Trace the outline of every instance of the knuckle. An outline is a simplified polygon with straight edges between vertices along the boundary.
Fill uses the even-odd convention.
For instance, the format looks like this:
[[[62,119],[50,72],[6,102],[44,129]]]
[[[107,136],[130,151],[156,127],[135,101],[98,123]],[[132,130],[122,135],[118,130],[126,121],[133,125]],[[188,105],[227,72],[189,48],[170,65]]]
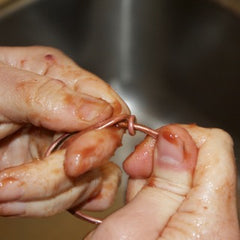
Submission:
[[[53,99],[55,95],[57,96],[61,92],[62,92],[66,85],[65,83],[60,80],[54,79],[49,79],[46,81],[44,81],[39,84],[39,86],[37,86],[36,91],[33,91],[32,94],[33,94],[32,98],[35,102],[36,103],[40,103],[38,104],[44,105],[47,103],[49,104],[51,100],[52,103],[52,97]],[[62,95],[61,93],[60,96]]]
[[[230,143],[231,145],[233,144],[233,140],[230,134],[226,131],[222,129],[218,128],[215,128],[211,129],[211,132],[212,136],[216,136],[217,137],[223,141],[227,143]]]

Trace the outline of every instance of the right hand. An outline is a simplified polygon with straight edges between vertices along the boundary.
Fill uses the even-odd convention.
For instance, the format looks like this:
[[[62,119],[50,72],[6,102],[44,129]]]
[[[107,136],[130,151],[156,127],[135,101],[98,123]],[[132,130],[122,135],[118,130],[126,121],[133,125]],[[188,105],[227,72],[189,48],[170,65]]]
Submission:
[[[194,240],[198,239],[205,240],[240,240],[236,201],[236,179],[235,162],[231,137],[222,130],[201,128],[194,125],[175,125],[165,126],[159,129],[159,136],[157,140],[147,137],[136,149],[124,163],[124,167],[130,178],[127,194],[128,204],[105,219],[94,232],[90,233],[86,239],[97,240],[105,239],[148,240]]]

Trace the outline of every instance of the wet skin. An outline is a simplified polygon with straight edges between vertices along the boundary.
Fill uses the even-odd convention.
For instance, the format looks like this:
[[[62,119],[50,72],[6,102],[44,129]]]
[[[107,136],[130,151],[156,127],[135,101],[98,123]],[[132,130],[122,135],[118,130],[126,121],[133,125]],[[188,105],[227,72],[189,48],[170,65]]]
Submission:
[[[144,140],[129,157],[124,164],[125,171],[130,175],[128,186],[127,197],[128,204],[107,218],[95,231],[88,235],[87,239],[122,239],[163,240],[199,239],[204,240],[211,239],[222,240],[226,239],[235,240],[240,239],[236,202],[236,171],[231,137],[225,132],[219,129],[206,129],[193,125],[170,125],[159,129],[159,137],[157,141],[149,137]]]
[[[84,129],[112,116],[129,113],[128,107],[109,85],[96,76],[79,67],[69,58],[60,51],[49,47],[0,47],[0,172],[0,216],[47,216],[52,215],[84,202],[104,192],[103,188],[108,187],[111,178],[112,190],[104,204],[95,204],[94,209],[108,206],[113,200],[120,178],[120,171],[118,167],[107,161],[121,143],[123,131],[115,128],[104,129],[74,137],[64,150],[59,151],[46,158],[43,157],[46,149],[56,136],[63,132],[72,132]],[[105,148],[104,152],[99,152],[99,144]]]
[[[107,161],[121,143],[122,131],[113,127],[108,129],[94,131],[81,135],[77,135],[66,144],[66,149],[62,149],[43,159],[43,154],[52,140],[59,132],[80,130],[109,117],[129,112],[128,108],[115,92],[105,83],[94,75],[80,68],[70,59],[58,50],[44,47],[28,47],[24,48],[0,48],[0,80],[1,86],[0,103],[0,216],[49,216],[79,204],[82,208],[96,210],[107,208],[113,200],[121,175],[119,168]],[[229,135],[218,129],[206,129],[191,125],[170,125],[159,129],[159,138],[155,140],[149,137],[144,140],[124,163],[124,169],[130,176],[127,193],[127,205],[106,219],[87,239],[219,239],[239,240],[239,229],[236,205],[236,175],[232,141]],[[99,144],[104,151],[99,151]]]

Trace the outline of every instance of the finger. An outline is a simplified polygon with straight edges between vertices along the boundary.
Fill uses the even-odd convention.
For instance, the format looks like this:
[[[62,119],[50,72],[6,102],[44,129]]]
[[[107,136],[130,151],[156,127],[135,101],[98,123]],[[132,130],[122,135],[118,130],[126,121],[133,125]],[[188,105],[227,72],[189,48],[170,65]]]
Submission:
[[[0,140],[12,134],[21,128],[22,126],[21,124],[7,123],[1,123],[0,126]]]
[[[183,201],[191,186],[192,181],[192,176],[196,161],[197,153],[197,149],[192,139],[187,132],[187,131],[177,125],[171,125],[166,127],[161,128],[159,132],[159,137],[156,143],[154,151],[153,170],[152,174],[148,181],[147,185],[141,190],[131,202],[105,220],[92,235],[92,239],[102,239],[103,235],[105,239],[121,239],[123,236],[127,239],[156,239],[173,214],[175,213]],[[108,236],[104,235],[108,231]]]
[[[126,195],[126,201],[127,203],[131,201],[138,193],[139,192],[140,192],[147,183],[147,179],[135,179],[129,178],[128,181]]]
[[[56,72],[52,77],[55,78],[58,73],[57,68],[62,71],[61,69],[68,66],[68,67],[76,65],[71,59],[66,56],[59,50],[55,48],[42,46],[30,46],[26,47],[0,47],[0,61],[16,68],[28,71],[35,73],[39,75],[51,75],[55,70]]]
[[[119,167],[115,164],[111,162],[108,162],[108,163],[100,167],[99,170],[101,172],[102,182],[101,188],[98,194],[91,199],[90,199],[83,205],[82,209],[92,211],[101,211],[106,209],[111,206],[115,198],[121,178],[121,171]]]
[[[232,141],[230,136],[222,130],[216,129],[205,129],[194,126],[185,126],[193,137],[195,142],[200,146],[197,165],[195,171],[192,188],[188,195],[188,196],[176,213],[171,219],[159,239],[186,239],[191,238],[194,236],[199,239],[227,239],[236,240],[240,238],[236,202],[236,172]]]
[[[93,173],[87,173],[84,178],[78,181],[75,186],[70,189],[50,198],[43,199],[39,200],[35,200],[25,202],[23,201],[16,201],[4,203],[0,203],[0,216],[18,216],[25,217],[23,216],[32,217],[40,217],[51,216],[70,208],[75,205],[85,201],[93,195],[96,195],[96,190],[97,192],[101,185],[101,175],[94,171],[94,176],[89,176],[90,174],[92,175]]]
[[[60,212],[67,209],[71,208],[80,204],[85,209],[94,211],[98,210],[102,210],[110,206],[114,199],[120,179],[121,173],[120,169],[115,164],[111,163],[107,163],[99,169],[89,172],[80,178],[74,180],[74,185],[72,185],[70,189],[66,188],[58,194],[55,191],[55,194],[51,196],[42,195],[43,199],[36,198],[36,195],[30,199],[22,196],[20,199],[16,199],[12,201],[8,202],[4,202],[0,203],[0,216],[36,216],[40,217],[45,216],[50,216]],[[12,192],[17,190],[10,186],[9,190]],[[11,184],[14,184],[13,180]],[[88,201],[89,197],[91,199]],[[41,185],[38,186],[41,188]]]
[[[134,152],[124,161],[123,166],[124,169],[128,175],[132,178],[147,178],[151,175],[153,166],[152,160],[154,147],[156,140],[153,138],[149,136],[145,138],[143,142],[142,142],[137,146],[136,147]]]
[[[143,187],[146,182],[146,178],[148,178],[152,173],[153,169],[153,160],[152,162],[154,151],[154,146],[157,141],[153,138],[148,136],[138,145],[133,153],[125,160],[123,165],[124,169],[130,178],[128,185],[128,189],[126,197],[126,200],[129,201],[134,197],[139,190]],[[174,136],[170,132],[177,127],[171,125],[171,129],[167,130],[167,127],[163,128],[166,130],[162,131],[160,129],[160,135],[165,134],[164,136],[170,140],[168,141],[175,141]],[[188,135],[184,129],[180,128],[175,130],[179,133],[178,134],[183,137],[181,138],[187,137],[188,140]],[[187,139],[185,144],[187,144],[186,148],[192,149],[196,149],[192,141],[187,141]],[[188,146],[189,143],[192,146]]]
[[[90,169],[98,167],[106,163],[113,154],[117,147],[121,146],[121,139],[122,131],[114,127],[106,128],[105,129],[90,131],[86,133],[77,135],[70,139],[66,144],[66,159],[64,163],[65,170],[68,176],[75,177],[80,175],[90,170]]]
[[[59,50],[51,47],[34,46],[32,47],[4,47],[0,48],[0,61],[15,67],[42,75],[61,80],[63,82],[70,88],[76,92],[87,95],[92,96],[96,98],[102,99],[111,104],[114,110],[114,115],[117,115],[125,113],[129,113],[128,107],[115,91],[105,82],[95,75],[81,68],[73,61]]]
[[[28,126],[22,128],[13,134],[1,140],[0,145],[0,171],[7,168],[21,165],[21,164],[30,162],[40,158],[42,158],[43,154],[46,152],[48,147],[52,140],[53,132],[42,129],[36,128],[28,125]]]
[[[20,165],[24,163],[25,162],[30,162],[32,159],[31,154],[29,150],[29,136],[27,132],[23,130],[19,130],[19,131],[7,137],[0,142],[0,168],[1,172],[4,169],[11,167]]]
[[[153,167],[153,160],[152,162],[154,152],[154,148],[156,141],[155,139],[149,136],[147,136],[135,149],[133,153],[128,156],[127,158],[123,163],[123,167],[125,171],[129,176],[128,185],[126,195],[126,202],[127,202],[131,201],[147,182],[147,178],[149,178],[152,173]]]
[[[31,123],[37,126],[46,128],[57,131],[71,131],[80,130],[86,127],[104,119],[112,115],[112,108],[109,104],[102,100],[91,97],[85,94],[78,94],[66,86],[65,82],[37,75],[33,73],[17,69],[4,64],[0,63],[0,77],[1,81],[0,98],[1,103],[0,122],[7,123],[13,122],[18,124]]]
[[[10,168],[3,170],[0,174],[0,202],[19,201],[30,201],[42,199],[50,198],[59,194],[73,187],[78,179],[71,179],[66,176],[63,166],[65,150],[62,150],[54,153],[42,161],[36,161],[15,167]]]

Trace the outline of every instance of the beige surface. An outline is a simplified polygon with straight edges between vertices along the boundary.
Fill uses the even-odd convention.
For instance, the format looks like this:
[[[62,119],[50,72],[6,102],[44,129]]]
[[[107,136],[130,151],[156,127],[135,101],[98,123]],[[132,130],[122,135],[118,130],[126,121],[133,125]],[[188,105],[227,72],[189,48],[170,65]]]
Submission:
[[[78,240],[93,228],[94,226],[80,220],[79,220],[67,213],[63,213],[53,217],[48,218],[36,219],[12,219],[0,218],[1,234],[1,239],[6,240],[21,240],[19,239],[26,240],[31,239],[38,240],[43,239],[45,240],[64,239]]]
[[[11,1],[12,0],[0,0],[0,5],[3,4],[4,4]]]

